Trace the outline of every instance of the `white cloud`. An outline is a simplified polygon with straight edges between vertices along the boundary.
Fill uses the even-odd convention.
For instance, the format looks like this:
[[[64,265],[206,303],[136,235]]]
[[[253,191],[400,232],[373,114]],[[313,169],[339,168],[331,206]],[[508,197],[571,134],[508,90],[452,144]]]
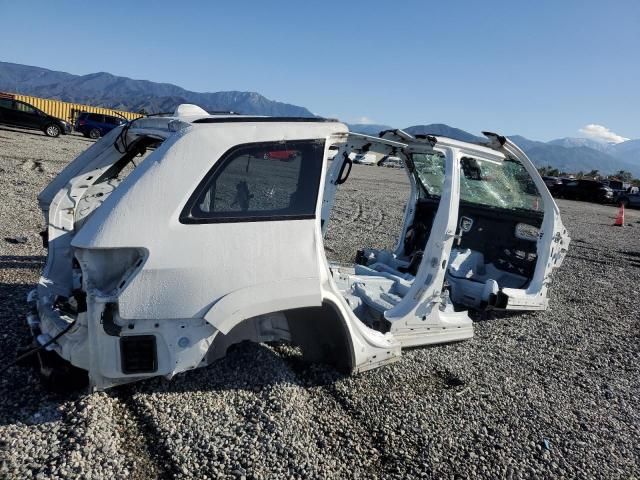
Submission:
[[[579,133],[580,133],[591,139],[599,141],[616,143],[620,143],[630,139],[628,139],[615,133],[608,128],[602,125],[594,124],[589,124],[579,129]]]
[[[353,123],[360,124],[374,124],[375,122],[371,119],[370,118],[365,116],[360,116],[362,117],[358,117]]]

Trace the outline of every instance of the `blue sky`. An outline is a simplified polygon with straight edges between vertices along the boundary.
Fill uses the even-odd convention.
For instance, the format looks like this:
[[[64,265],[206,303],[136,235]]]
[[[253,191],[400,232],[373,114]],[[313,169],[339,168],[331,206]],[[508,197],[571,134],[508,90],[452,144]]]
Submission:
[[[353,122],[375,122],[399,127],[427,123],[445,123],[476,133],[486,129],[543,140],[566,136],[585,136],[578,131],[591,123],[602,128],[586,128],[586,134],[606,136],[608,130],[623,137],[640,138],[640,0],[586,1],[423,1],[391,2],[303,1],[167,2],[162,1],[48,2],[0,0],[3,21],[0,30],[0,60],[83,74],[104,71],[133,78],[172,83],[194,91],[246,90],[259,92],[269,98],[308,107],[314,113]]]

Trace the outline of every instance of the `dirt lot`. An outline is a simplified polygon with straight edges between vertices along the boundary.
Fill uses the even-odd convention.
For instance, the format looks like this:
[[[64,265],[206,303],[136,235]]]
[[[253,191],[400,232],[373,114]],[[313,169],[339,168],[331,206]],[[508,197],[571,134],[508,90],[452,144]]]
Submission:
[[[5,478],[348,478],[638,478],[640,474],[640,211],[627,211],[628,228],[612,228],[615,207],[560,201],[563,219],[573,239],[566,261],[554,280],[548,312],[504,316],[476,322],[473,341],[405,351],[400,363],[347,378],[324,366],[301,364],[297,350],[281,346],[243,345],[213,366],[168,381],[154,380],[101,394],[51,394],[43,390],[34,371],[13,366],[0,372],[0,477]],[[27,340],[25,296],[37,281],[45,254],[37,232],[43,227],[35,196],[66,163],[90,144],[84,137],[50,139],[41,134],[0,128],[0,356],[7,365],[17,346]],[[391,246],[399,229],[406,184],[401,170],[356,166],[349,182],[342,187],[326,249],[332,258],[348,261],[360,246]],[[23,236],[27,243],[12,244],[5,239]]]

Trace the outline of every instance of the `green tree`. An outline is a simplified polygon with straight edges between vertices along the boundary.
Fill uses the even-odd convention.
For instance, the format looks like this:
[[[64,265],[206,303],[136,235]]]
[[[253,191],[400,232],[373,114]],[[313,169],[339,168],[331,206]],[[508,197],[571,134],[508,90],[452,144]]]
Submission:
[[[558,169],[555,168],[550,165],[546,165],[548,166],[540,167],[538,168],[538,172],[539,172],[541,176],[557,176],[558,174]]]
[[[615,177],[616,177],[624,182],[630,182],[633,178],[633,174],[627,171],[621,170],[615,173]]]

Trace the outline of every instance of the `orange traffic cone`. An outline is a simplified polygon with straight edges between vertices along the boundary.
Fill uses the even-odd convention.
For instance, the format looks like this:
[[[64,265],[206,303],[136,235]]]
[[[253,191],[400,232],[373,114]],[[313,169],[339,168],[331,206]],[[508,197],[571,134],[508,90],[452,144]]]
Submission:
[[[621,204],[617,215],[615,218],[614,226],[619,226],[623,227],[624,225],[624,204]]]

